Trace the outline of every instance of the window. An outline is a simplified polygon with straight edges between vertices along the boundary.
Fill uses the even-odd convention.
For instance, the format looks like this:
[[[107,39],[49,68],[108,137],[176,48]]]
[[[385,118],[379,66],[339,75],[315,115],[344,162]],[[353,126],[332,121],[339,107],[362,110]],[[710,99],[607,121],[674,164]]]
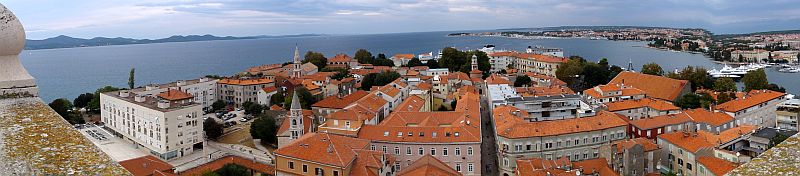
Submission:
[[[411,155],[412,153],[412,151],[410,147],[407,147],[406,155]]]
[[[504,166],[508,166],[509,164],[509,160],[507,158],[503,158],[503,164]]]
[[[527,144],[526,146],[526,150],[530,151],[531,149],[531,144]]]
[[[437,155],[436,154],[436,149],[435,148],[431,148],[430,150],[430,154],[433,156]]]
[[[456,147],[455,150],[455,154],[456,156],[460,156],[461,155],[461,151],[459,147]]]
[[[472,147],[468,147],[467,155],[472,156],[473,154],[473,148]]]
[[[308,166],[305,164],[303,164],[302,169],[303,172],[306,173],[308,172]]]
[[[396,146],[394,149],[394,151],[395,155],[399,155],[400,154],[400,150],[399,147]]]
[[[376,150],[376,146],[374,144],[370,146],[370,150],[375,151]]]
[[[339,172],[335,170],[333,172],[333,176],[339,176]]]
[[[443,148],[442,156],[443,155],[444,156],[448,156],[448,148],[444,147],[446,148]]]
[[[473,171],[474,173],[474,164],[472,163],[468,163],[468,172],[472,173]]]
[[[395,163],[394,167],[395,171],[399,171],[401,166],[400,162],[395,162]]]
[[[460,163],[456,163],[455,165],[455,169],[457,172],[461,172],[461,164]]]
[[[421,156],[422,155],[424,155],[424,150],[421,146],[418,150],[418,154]]]
[[[289,163],[288,161],[288,165],[289,169],[294,169],[294,164],[291,160]]]
[[[692,164],[688,163],[687,164],[687,168],[688,170],[692,170]]]
[[[383,153],[387,153],[387,147],[386,146],[382,146],[382,151]]]

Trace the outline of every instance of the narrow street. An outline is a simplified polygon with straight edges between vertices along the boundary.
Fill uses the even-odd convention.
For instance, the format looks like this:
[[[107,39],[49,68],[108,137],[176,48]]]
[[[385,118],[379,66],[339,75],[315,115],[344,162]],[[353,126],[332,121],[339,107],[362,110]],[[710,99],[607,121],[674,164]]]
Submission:
[[[484,93],[481,97],[481,111],[482,137],[481,152],[482,154],[481,163],[484,168],[482,168],[482,175],[489,176],[495,176],[499,174],[497,170],[498,163],[496,139],[495,138],[494,126],[491,111],[491,107],[488,102],[490,100],[487,98],[488,94],[484,85],[482,88]]]

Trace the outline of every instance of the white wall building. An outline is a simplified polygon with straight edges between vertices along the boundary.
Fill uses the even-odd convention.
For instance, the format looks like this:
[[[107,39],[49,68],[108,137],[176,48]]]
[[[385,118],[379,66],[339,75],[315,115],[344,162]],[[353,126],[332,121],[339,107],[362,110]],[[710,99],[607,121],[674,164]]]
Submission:
[[[101,112],[101,119],[107,129],[111,130],[113,134],[135,144],[140,148],[146,149],[152,154],[166,160],[184,156],[191,154],[195,148],[201,148],[204,137],[203,132],[202,106],[193,102],[193,96],[185,92],[176,89],[172,89],[156,95],[139,94],[144,88],[125,90],[100,94]]]
[[[217,79],[205,78],[206,77],[192,80],[182,80],[175,82],[160,85],[156,84],[147,85],[143,91],[137,92],[140,95],[154,96],[161,93],[165,92],[169,89],[177,89],[186,92],[190,94],[194,97],[192,102],[202,105],[204,110],[210,109],[212,104],[217,100],[216,92],[217,90]]]

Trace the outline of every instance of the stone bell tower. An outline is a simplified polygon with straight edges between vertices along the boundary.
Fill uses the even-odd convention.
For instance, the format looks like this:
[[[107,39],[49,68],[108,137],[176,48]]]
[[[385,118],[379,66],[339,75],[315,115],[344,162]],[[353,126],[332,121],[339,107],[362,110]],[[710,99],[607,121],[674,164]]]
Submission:
[[[35,80],[22,65],[19,59],[19,55],[23,49],[26,41],[25,36],[25,32],[20,22],[16,16],[2,4],[0,4],[0,96],[8,96],[12,95],[23,96],[38,96],[38,89],[36,85]]]

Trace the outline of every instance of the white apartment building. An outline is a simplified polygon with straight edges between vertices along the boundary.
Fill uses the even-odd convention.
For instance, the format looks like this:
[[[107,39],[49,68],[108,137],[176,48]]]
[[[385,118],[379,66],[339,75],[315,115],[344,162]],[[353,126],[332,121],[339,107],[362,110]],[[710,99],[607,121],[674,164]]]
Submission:
[[[217,93],[218,99],[222,100],[229,104],[232,104],[238,107],[244,103],[249,101],[254,103],[258,102],[258,92],[265,88],[275,86],[275,81],[271,79],[264,78],[252,79],[230,79],[226,78],[218,81],[217,88]],[[298,70],[298,74],[300,74]]]
[[[137,93],[141,95],[154,96],[161,93],[165,92],[170,89],[177,89],[186,92],[190,94],[194,97],[192,102],[202,105],[204,111],[205,110],[211,109],[211,106],[217,99],[216,93],[217,89],[217,79],[207,78],[203,77],[198,79],[190,80],[182,80],[175,82],[164,84],[152,84],[145,86],[145,90],[139,92]]]
[[[191,154],[197,148],[202,148],[203,137],[202,105],[193,102],[193,96],[178,89],[170,89],[156,95],[143,94],[145,87],[132,90],[124,90],[100,94],[101,112],[101,119],[107,129],[113,134],[142,148],[147,150],[152,154],[166,160],[173,159]]]
[[[798,127],[800,124],[797,117],[800,117],[800,99],[791,99],[778,105],[776,115],[777,113],[777,127],[781,129],[787,129],[795,131],[798,131]]]
[[[777,124],[777,105],[785,101],[785,93],[768,90],[752,90],[743,97],[732,100],[719,105],[716,107],[721,111],[727,113],[735,118],[736,124],[743,125],[755,125],[761,127],[775,127]]]

